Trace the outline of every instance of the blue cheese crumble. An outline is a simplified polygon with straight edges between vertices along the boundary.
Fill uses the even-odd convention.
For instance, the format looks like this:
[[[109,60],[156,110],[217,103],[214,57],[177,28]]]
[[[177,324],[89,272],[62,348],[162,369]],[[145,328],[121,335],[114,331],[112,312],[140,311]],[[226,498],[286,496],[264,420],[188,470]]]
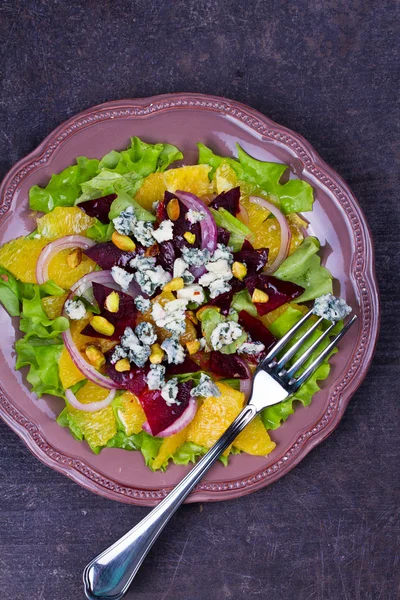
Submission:
[[[145,345],[150,345],[154,344],[157,340],[157,334],[155,333],[154,326],[148,322],[144,321],[139,323],[135,329],[135,333],[141,343]]]
[[[167,362],[170,364],[180,364],[184,362],[185,358],[185,350],[179,342],[179,340],[173,337],[171,337],[166,339],[162,342],[161,347],[167,354]]]
[[[230,344],[237,340],[240,336],[244,333],[242,328],[239,324],[234,321],[224,321],[226,322],[219,323],[212,332],[210,339],[211,344],[214,350],[221,350],[225,346]]]
[[[128,354],[126,350],[119,345],[118,344],[115,348],[110,360],[111,364],[115,364],[118,360],[122,359],[127,358]]]
[[[205,267],[208,272],[201,276],[199,280],[199,284],[205,287],[209,287],[210,293],[210,297],[214,298],[221,294],[231,290],[231,286],[228,282],[232,279],[233,275],[229,262],[226,258],[220,258],[215,261],[211,261],[206,264]]]
[[[147,360],[151,353],[151,349],[149,345],[141,343],[139,339],[130,327],[127,327],[124,332],[123,336],[121,338],[121,346],[126,352],[130,362],[133,362],[137,367],[142,368],[146,364]]]
[[[178,277],[182,277],[185,285],[189,285],[194,282],[195,278],[189,270],[189,265],[182,258],[178,258],[174,260],[173,273],[174,278]]]
[[[217,248],[214,252],[211,259],[213,261],[217,261],[221,259],[226,260],[231,265],[234,261],[234,257],[231,248],[223,244],[218,243]]]
[[[192,284],[185,287],[177,291],[177,295],[178,299],[182,299],[188,302],[194,302],[202,305],[205,301],[205,295],[203,289],[200,285],[196,284]]]
[[[152,364],[148,373],[146,377],[147,387],[148,385],[149,390],[161,390],[165,383],[165,376],[166,370],[165,366],[158,364]]]
[[[329,293],[316,299],[314,303],[313,312],[318,316],[331,321],[338,321],[344,319],[353,310],[347,304],[343,298],[338,298]]]
[[[84,303],[80,300],[67,300],[64,305],[65,311],[68,317],[72,320],[78,320],[82,319],[86,317],[87,313]]]
[[[186,214],[185,216],[186,220],[187,220],[192,224],[199,222],[204,219],[205,215],[205,213],[201,211],[196,211],[192,209],[189,209]]]
[[[133,232],[134,226],[136,222],[136,219],[133,206],[128,206],[125,210],[121,212],[119,216],[113,219],[113,223],[115,228],[117,232],[123,235],[131,235]]]
[[[173,222],[170,220],[165,220],[160,223],[160,227],[152,232],[153,237],[158,243],[162,243],[162,242],[171,240],[173,237]]]
[[[197,248],[192,248],[182,247],[182,256],[186,263],[191,266],[196,267],[200,267],[206,264],[210,259],[210,254],[209,250],[205,249],[202,250]]]
[[[165,285],[171,279],[171,275],[159,265],[155,266],[156,261],[155,257],[148,257],[138,256],[130,261],[130,266],[136,269],[134,276],[135,280],[139,285],[143,293],[144,293],[150,296],[153,295],[157,288]]]
[[[209,376],[203,373],[201,373],[199,384],[191,390],[190,395],[194,397],[202,397],[207,398],[211,396],[213,397],[217,397],[221,396],[221,392],[217,386]]]
[[[177,400],[178,391],[178,382],[177,378],[172,378],[163,386],[161,390],[161,394],[167,405],[170,406],[174,404],[180,405],[180,401]]]
[[[147,299],[140,295],[138,295],[134,300],[135,305],[138,310],[142,313],[143,313],[147,312],[150,308],[151,307],[151,303],[149,299]]]
[[[184,333],[186,328],[185,318],[186,318],[185,312],[188,301],[184,299],[178,299],[165,303],[163,307],[159,302],[154,302],[152,309],[152,316],[157,326],[164,328],[171,332],[173,334],[178,336]]]
[[[241,353],[246,354],[252,356],[256,356],[258,355],[265,350],[265,345],[260,342],[244,342],[238,349],[238,353],[243,354]]]
[[[115,282],[120,286],[122,290],[126,291],[128,288],[130,283],[133,279],[134,275],[128,272],[122,268],[117,266],[113,266],[111,270],[111,274]]]
[[[151,247],[154,243],[154,238],[153,236],[154,232],[152,223],[149,221],[136,221],[133,226],[133,234],[137,241],[146,247]]]

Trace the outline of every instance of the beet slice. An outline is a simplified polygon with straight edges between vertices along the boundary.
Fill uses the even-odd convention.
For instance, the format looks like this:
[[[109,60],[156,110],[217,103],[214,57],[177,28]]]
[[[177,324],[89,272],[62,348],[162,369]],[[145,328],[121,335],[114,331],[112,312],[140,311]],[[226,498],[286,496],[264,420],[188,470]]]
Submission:
[[[249,372],[243,359],[236,355],[228,355],[215,351],[210,352],[209,369],[216,374],[228,378],[234,378],[247,379],[249,376]]]
[[[216,306],[220,308],[222,314],[227,315],[229,311],[232,301],[234,294],[240,291],[245,288],[245,283],[237,279],[230,280],[231,290],[223,293],[212,299],[208,303],[209,305]]]
[[[121,389],[127,389],[132,393],[139,397],[147,388],[146,375],[146,371],[143,369],[137,369],[125,372],[118,372],[115,368],[109,361],[113,353],[113,349],[106,354],[108,361],[106,365],[106,373],[112,380],[116,382]]]
[[[293,300],[304,292],[304,288],[292,282],[280,280],[274,277],[263,274],[246,277],[246,286],[251,296],[256,288],[268,294],[269,299],[266,303],[254,303],[260,316],[262,316],[272,311],[286,303]]]
[[[240,187],[236,187],[220,194],[211,202],[210,207],[216,209],[223,208],[228,211],[234,216],[239,212]]]
[[[260,342],[265,345],[265,350],[268,350],[277,341],[275,337],[264,325],[260,320],[256,318],[251,315],[246,311],[242,310],[239,314],[239,323],[249,334],[251,338],[254,342]]]
[[[85,252],[83,253],[95,262],[104,270],[110,270],[113,266],[126,267],[131,259],[139,253],[143,253],[143,249],[138,245],[135,252],[126,252],[119,249],[111,241],[97,244],[83,251]]]
[[[264,268],[266,264],[268,259],[269,249],[267,248],[254,249],[249,242],[249,247],[243,248],[239,251],[234,253],[234,260],[245,264],[247,268],[247,273],[250,277],[250,275],[254,275],[260,272]]]
[[[158,213],[160,217],[162,216],[161,220],[168,219],[166,208],[170,200],[177,199],[179,204],[180,211],[178,219],[174,220],[173,235],[172,243],[175,249],[179,251],[182,247],[201,248],[201,231],[199,223],[191,223],[185,218],[188,211],[186,207],[173,193],[166,191],[164,196],[163,209]],[[183,236],[186,231],[195,234],[195,241],[193,244],[189,244]]]
[[[115,290],[107,286],[95,282],[92,284],[94,296],[100,310],[100,314],[115,326],[115,330],[113,336],[107,336],[107,339],[115,340],[119,340],[123,334],[126,327],[135,327],[137,314],[137,310],[135,306],[133,298],[124,292],[118,291],[120,300],[118,312],[114,313],[108,311],[104,306],[105,301],[107,296]],[[91,325],[87,325],[82,331],[82,335],[104,338],[105,336],[95,331]]]
[[[195,372],[199,371],[200,369],[199,365],[190,358],[191,357],[186,356],[184,362],[176,365],[172,364],[167,367],[167,375],[177,375]]]
[[[77,206],[80,208],[87,214],[92,217],[96,218],[104,224],[108,224],[110,220],[108,216],[112,202],[117,198],[117,194],[112,194],[93,200],[89,200],[81,203]]]
[[[139,395],[139,399],[146,416],[148,424],[154,436],[171,426],[182,414],[188,406],[190,398],[190,393],[193,383],[189,381],[178,385],[178,394],[177,399],[180,404],[173,404],[170,406],[166,403],[159,390],[146,390]]]
[[[229,231],[223,227],[217,226],[217,243],[227,246],[229,242],[230,236],[231,235]]]
[[[157,255],[157,263],[163,267],[164,269],[172,274],[173,270],[174,262],[176,257],[176,253],[174,245],[171,241],[166,241],[159,244],[159,251]]]

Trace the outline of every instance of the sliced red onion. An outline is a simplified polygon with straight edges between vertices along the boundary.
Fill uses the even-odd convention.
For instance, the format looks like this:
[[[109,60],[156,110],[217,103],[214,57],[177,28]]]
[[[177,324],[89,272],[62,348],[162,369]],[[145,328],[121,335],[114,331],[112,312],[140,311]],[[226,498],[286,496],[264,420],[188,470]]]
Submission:
[[[200,222],[200,227],[202,239],[201,242],[201,250],[208,249],[211,254],[217,249],[217,238],[218,234],[217,227],[211,212],[207,205],[198,197],[188,192],[178,190],[175,193],[176,197],[184,204],[186,208],[202,212],[205,216]],[[191,270],[194,275],[198,278],[206,271],[204,266]]]
[[[273,204],[260,197],[250,196],[250,201],[264,208],[273,214],[279,222],[281,235],[280,246],[278,254],[273,263],[266,268],[264,272],[271,273],[276,271],[279,266],[287,256],[289,251],[291,239],[291,231],[288,223],[282,212]]]
[[[84,250],[95,245],[95,241],[85,237],[76,235],[71,235],[69,236],[65,236],[49,243],[43,248],[39,256],[36,267],[36,277],[38,284],[42,284],[49,280],[48,269],[51,259],[62,250],[73,248],[80,248]]]
[[[248,401],[251,393],[252,387],[252,382],[251,378],[246,378],[248,379],[241,379],[240,382],[240,391],[244,394],[246,403]]]
[[[91,287],[93,282],[105,285],[114,289],[119,290],[122,288],[114,281],[110,270],[103,270],[101,271],[95,271],[84,276],[80,279],[70,288],[73,295],[84,295],[86,291]],[[131,282],[127,290],[122,290],[127,294],[133,297],[135,297],[141,293],[140,287],[135,282]]]
[[[89,403],[84,404],[79,401],[70,389],[66,389],[66,397],[68,401],[74,408],[87,412],[93,412],[101,410],[105,408],[112,402],[114,398],[116,393],[115,389],[111,390],[107,397],[101,401]]]
[[[197,410],[197,402],[195,398],[191,397],[187,407],[178,419],[166,429],[158,433],[156,437],[165,438],[169,437],[180,432],[192,421],[196,414]],[[147,421],[143,425],[143,430],[144,430],[151,435],[153,435],[149,425]]]
[[[239,212],[236,216],[240,221],[246,225],[250,224],[249,223],[249,217],[248,212],[241,203],[240,205],[239,203]]]

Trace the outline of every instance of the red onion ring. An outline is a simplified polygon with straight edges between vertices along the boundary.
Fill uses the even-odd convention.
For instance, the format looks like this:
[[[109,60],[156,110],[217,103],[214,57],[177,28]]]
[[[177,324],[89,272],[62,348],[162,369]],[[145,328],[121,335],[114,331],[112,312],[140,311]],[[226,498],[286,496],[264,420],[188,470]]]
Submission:
[[[70,290],[73,295],[83,295],[91,286],[94,282],[112,287],[113,289],[120,290],[120,286],[114,281],[110,270],[103,270],[101,271],[95,271],[84,276],[71,286]],[[131,282],[128,287],[128,289],[123,291],[130,296],[135,297],[141,293],[140,287],[135,282]]]
[[[189,401],[188,405],[184,411],[178,419],[167,428],[161,432],[157,433],[156,437],[164,438],[169,437],[181,431],[192,421],[196,414],[197,410],[197,402],[195,398],[191,397]],[[147,421],[143,425],[143,430],[152,435],[153,435],[150,427]]]
[[[115,389],[111,390],[107,397],[101,401],[84,404],[79,401],[70,389],[66,389],[66,395],[67,401],[75,408],[87,412],[93,412],[98,411],[105,408],[112,402],[114,398],[116,393]]]
[[[77,248],[86,249],[95,245],[95,241],[85,237],[76,235],[69,236],[65,236],[49,243],[43,248],[39,256],[36,267],[36,278],[38,284],[42,284],[48,281],[48,269],[51,259],[62,250],[70,248]]]
[[[279,252],[272,264],[264,270],[268,273],[272,273],[276,271],[279,266],[287,256],[289,251],[291,239],[291,231],[288,223],[282,212],[273,204],[260,197],[250,196],[250,201],[264,208],[273,214],[279,222],[281,233],[281,238]]]
[[[246,378],[248,379],[241,379],[240,382],[240,391],[244,394],[245,398],[246,403],[249,399],[251,393],[252,387],[252,383],[251,378]]]
[[[239,203],[239,212],[236,216],[243,224],[248,225],[249,223],[249,217],[248,212],[244,207],[243,205]]]

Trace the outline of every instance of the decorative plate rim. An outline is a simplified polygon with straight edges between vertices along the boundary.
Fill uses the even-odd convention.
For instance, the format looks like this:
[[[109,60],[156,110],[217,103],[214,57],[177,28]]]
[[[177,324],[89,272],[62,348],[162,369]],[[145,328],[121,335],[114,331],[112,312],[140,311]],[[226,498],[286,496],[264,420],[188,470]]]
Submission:
[[[321,185],[329,189],[345,212],[352,229],[355,251],[351,266],[351,275],[358,291],[360,302],[360,327],[356,348],[348,363],[348,368],[330,395],[325,413],[305,432],[297,438],[287,452],[267,468],[263,468],[246,477],[222,482],[201,482],[188,498],[186,502],[200,502],[224,500],[241,496],[257,490],[275,481],[297,465],[300,460],[335,429],[343,415],[352,395],[363,381],[373,356],[378,335],[380,315],[379,298],[374,265],[374,251],[369,227],[355,197],[346,183],[332,168],[327,165],[309,143],[303,137],[287,128],[277,124],[254,109],[235,101],[215,96],[187,93],[176,93],[138,99],[111,101],[90,108],[69,119],[58,127],[41,142],[36,149],[16,163],[4,178],[0,187],[0,222],[10,208],[16,190],[26,176],[46,163],[63,142],[77,131],[88,127],[94,123],[115,118],[144,117],[171,110],[181,109],[194,109],[222,113],[255,131],[265,139],[273,141],[290,148],[302,163],[303,169],[318,179]],[[0,416],[22,439],[33,454],[46,465],[66,475],[84,487],[107,498],[133,504],[153,506],[166,496],[171,487],[148,489],[124,485],[106,477],[84,461],[72,457],[57,450],[48,443],[38,427],[21,412],[5,394],[0,381]]]

